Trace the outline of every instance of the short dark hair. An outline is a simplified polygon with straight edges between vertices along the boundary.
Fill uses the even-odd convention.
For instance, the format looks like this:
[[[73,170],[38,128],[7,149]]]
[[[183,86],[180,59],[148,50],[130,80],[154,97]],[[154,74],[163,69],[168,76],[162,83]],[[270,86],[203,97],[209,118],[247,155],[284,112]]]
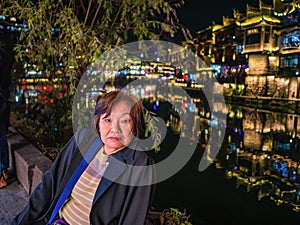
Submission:
[[[110,115],[113,105],[113,104],[124,101],[129,103],[132,106],[130,112],[130,116],[132,117],[133,123],[133,129],[132,131],[135,136],[141,139],[146,137],[145,136],[145,132],[146,128],[144,117],[144,110],[145,110],[141,101],[128,93],[124,91],[120,90],[115,90],[117,91],[111,91],[106,93],[99,98],[97,102],[95,107],[94,120],[95,127],[98,133],[99,133],[99,120],[101,115],[105,114]]]

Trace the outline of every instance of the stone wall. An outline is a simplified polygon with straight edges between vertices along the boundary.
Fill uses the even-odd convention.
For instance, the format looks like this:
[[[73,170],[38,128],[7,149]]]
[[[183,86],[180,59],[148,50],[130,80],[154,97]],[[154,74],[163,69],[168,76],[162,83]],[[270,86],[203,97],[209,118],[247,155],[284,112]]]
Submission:
[[[19,133],[14,129],[10,126],[8,134],[8,140],[10,152],[10,168],[12,168],[18,180],[22,185],[29,195],[34,190],[41,181],[43,173],[52,165],[52,161],[41,153],[42,152],[30,143]]]
[[[245,78],[246,91],[246,96],[260,96],[278,98],[297,98],[297,94],[299,95],[298,90],[299,82],[297,77],[277,77],[274,75],[250,75]]]
[[[264,74],[267,72],[268,72],[268,68],[269,64],[268,61],[268,57],[267,55],[257,54],[252,54],[254,55],[249,55],[249,74],[257,75]]]

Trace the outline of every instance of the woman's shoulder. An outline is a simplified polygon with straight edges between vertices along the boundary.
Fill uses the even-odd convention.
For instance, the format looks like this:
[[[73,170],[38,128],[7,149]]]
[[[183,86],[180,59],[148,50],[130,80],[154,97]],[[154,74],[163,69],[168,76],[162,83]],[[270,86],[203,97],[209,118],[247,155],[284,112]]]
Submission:
[[[86,151],[90,145],[94,142],[96,138],[99,138],[92,129],[88,128],[82,128],[77,131],[75,131],[73,135],[68,141],[65,145],[63,149],[62,148],[62,153],[69,154],[77,154],[78,151],[82,152],[86,152]]]
[[[77,142],[80,143],[86,141],[88,142],[97,137],[97,135],[93,129],[86,127],[85,128],[81,128],[76,131],[75,130],[74,136]]]

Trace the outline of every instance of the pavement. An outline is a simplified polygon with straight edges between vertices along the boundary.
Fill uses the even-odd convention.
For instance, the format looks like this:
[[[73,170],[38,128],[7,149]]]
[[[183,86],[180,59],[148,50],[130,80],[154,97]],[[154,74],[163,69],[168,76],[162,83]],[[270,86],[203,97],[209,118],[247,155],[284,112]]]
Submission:
[[[12,177],[8,186],[4,188],[0,189],[0,225],[10,225],[10,224],[16,215],[20,212],[21,212],[28,200],[29,196],[25,189],[24,188],[14,175],[12,171],[11,174]]]

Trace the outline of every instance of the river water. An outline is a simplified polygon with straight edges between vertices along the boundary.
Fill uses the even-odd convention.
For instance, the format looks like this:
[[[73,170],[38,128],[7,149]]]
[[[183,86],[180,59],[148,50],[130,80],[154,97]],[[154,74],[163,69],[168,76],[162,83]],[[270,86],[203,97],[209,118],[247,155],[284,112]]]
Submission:
[[[200,118],[200,129],[199,142],[191,158],[180,171],[168,179],[158,183],[156,189],[156,193],[153,205],[158,212],[170,207],[176,208],[189,214],[192,224],[200,225],[204,224],[211,225],[246,225],[250,224],[263,225],[295,225],[300,223],[300,165],[300,147],[299,143],[300,125],[299,115],[280,113],[240,106],[226,105],[227,109],[226,124],[226,131],[222,147],[217,156],[207,169],[201,172],[198,169],[201,158],[205,150],[210,130],[211,118],[204,112]],[[152,156],[159,162],[166,158],[176,146],[179,134],[170,125],[165,139],[161,146],[161,151]],[[197,111],[205,111],[200,104]],[[169,110],[164,109],[160,111],[165,113]]]

